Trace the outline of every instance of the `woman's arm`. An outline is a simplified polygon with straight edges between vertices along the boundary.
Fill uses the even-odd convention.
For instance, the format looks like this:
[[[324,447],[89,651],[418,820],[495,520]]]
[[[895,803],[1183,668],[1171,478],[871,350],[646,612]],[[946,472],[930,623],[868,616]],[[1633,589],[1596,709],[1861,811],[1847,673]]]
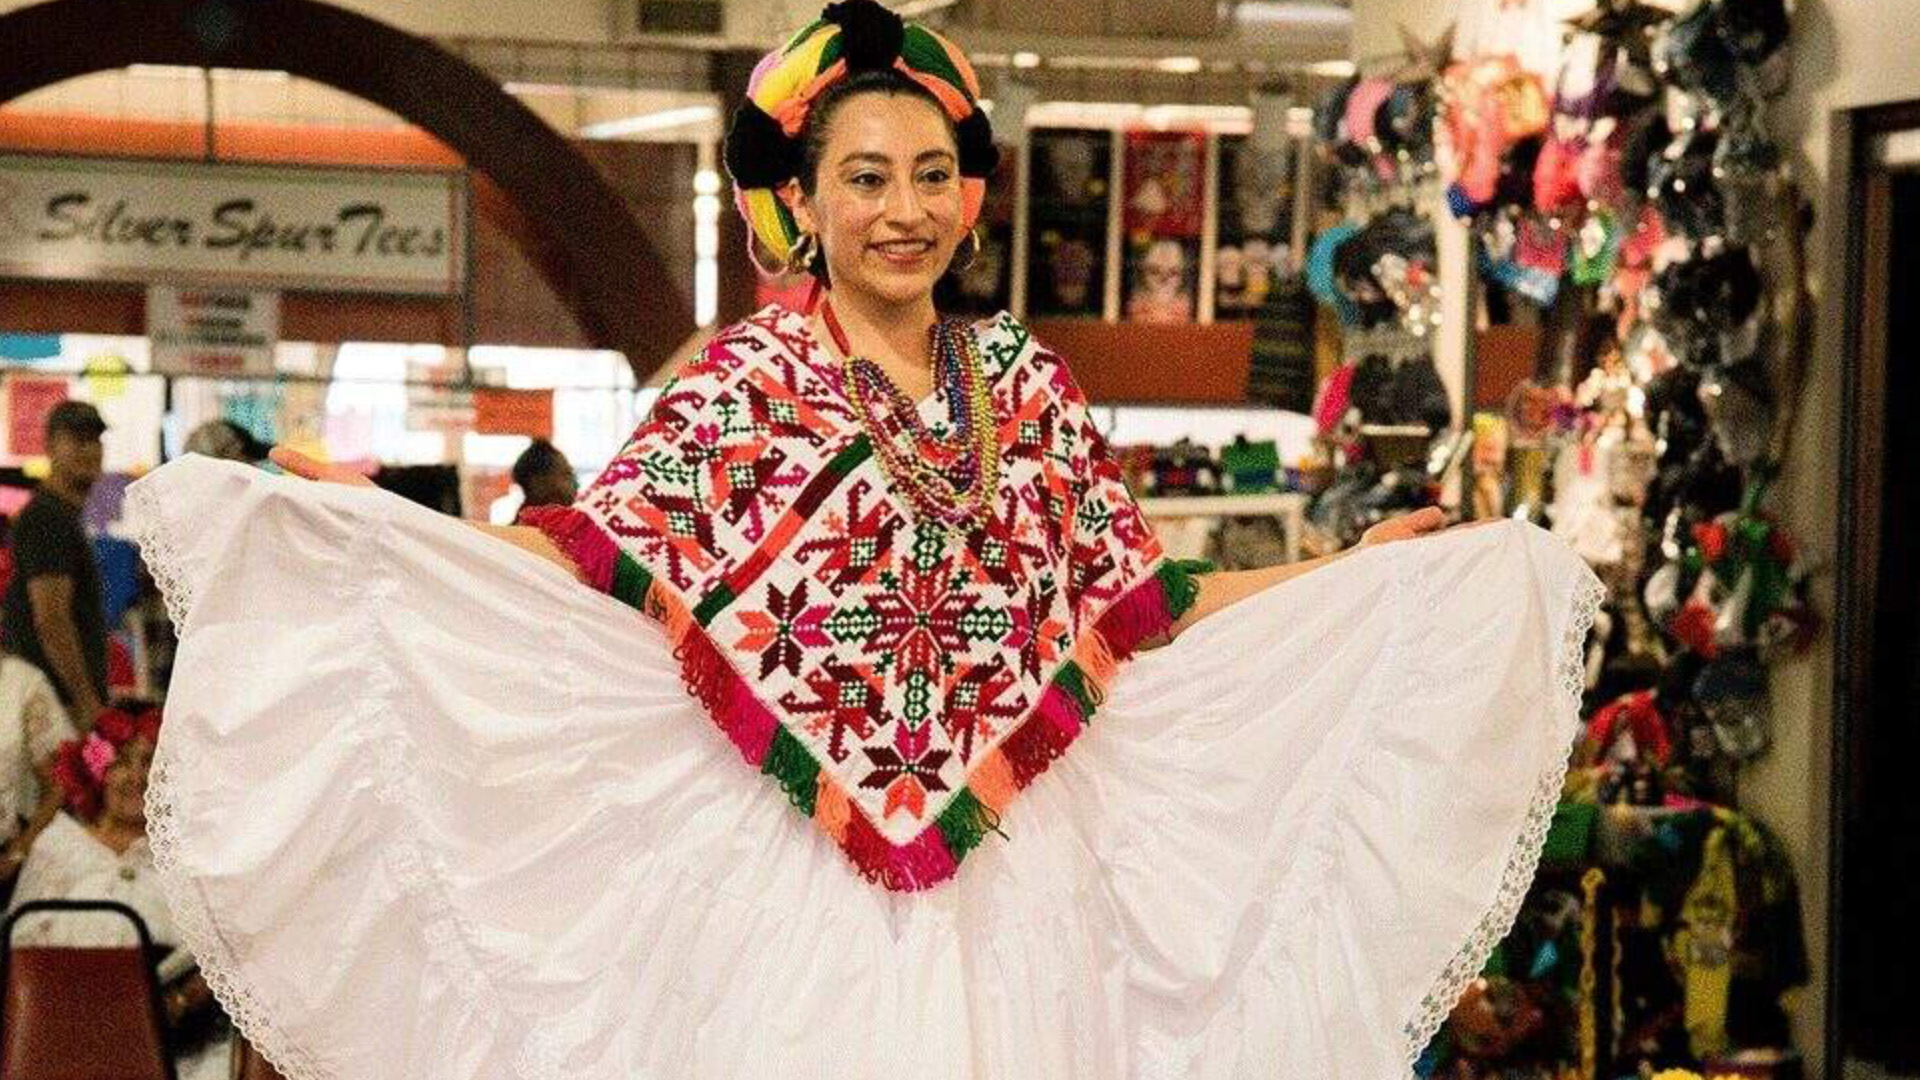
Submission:
[[[468,521],[468,525],[562,568],[575,577],[579,576],[579,568],[541,530],[527,526],[500,526]],[[322,462],[285,447],[274,447],[270,454],[271,460],[291,474],[312,481],[369,487],[376,486],[369,478],[342,466]]]
[[[1255,570],[1211,573],[1198,576],[1199,592],[1191,607],[1172,627],[1162,643],[1176,637],[1192,624],[1263,590],[1329,564],[1363,548],[1424,535],[1438,530],[1446,522],[1443,512],[1436,508],[1427,508],[1386,520],[1368,529],[1357,546],[1327,556]]]

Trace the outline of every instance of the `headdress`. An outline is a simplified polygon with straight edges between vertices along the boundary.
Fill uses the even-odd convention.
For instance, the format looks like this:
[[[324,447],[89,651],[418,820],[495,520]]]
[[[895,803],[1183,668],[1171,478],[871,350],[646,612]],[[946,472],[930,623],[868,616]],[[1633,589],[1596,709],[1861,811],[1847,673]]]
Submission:
[[[92,819],[102,809],[106,774],[126,744],[141,736],[152,742],[157,741],[162,715],[158,708],[149,707],[137,713],[113,707],[100,714],[92,731],[83,738],[67,740],[58,747],[51,765],[51,778],[61,790],[65,807],[84,819]]]
[[[830,87],[862,71],[895,71],[928,91],[941,105],[957,130],[964,224],[970,228],[977,219],[984,199],[985,181],[999,162],[987,117],[979,106],[979,82],[962,50],[943,36],[919,24],[906,21],[873,0],[841,0],[826,7],[819,19],[762,59],[750,76],[747,98],[735,112],[725,143],[725,163],[735,185],[735,204],[768,255],[777,263],[786,261],[801,231],[777,190],[798,176],[802,162],[802,132],[812,107]]]

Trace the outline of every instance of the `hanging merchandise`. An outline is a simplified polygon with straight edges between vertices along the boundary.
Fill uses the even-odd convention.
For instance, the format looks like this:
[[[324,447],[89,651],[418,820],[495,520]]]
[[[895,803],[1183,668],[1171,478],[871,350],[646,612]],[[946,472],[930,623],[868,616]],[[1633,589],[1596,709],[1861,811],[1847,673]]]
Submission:
[[[1443,125],[1455,160],[1455,178],[1448,190],[1448,199],[1457,216],[1468,217],[1493,204],[1500,193],[1502,174],[1524,174],[1530,188],[1533,161],[1537,157],[1540,135],[1547,129],[1551,106],[1541,77],[1520,67],[1514,57],[1501,55],[1465,62],[1450,69],[1445,78]]]
[[[1544,870],[1526,906],[1551,910],[1583,858],[1606,867],[1605,887],[1574,897],[1602,938],[1558,999],[1535,937],[1517,923],[1480,998],[1465,1002],[1422,1059],[1420,1075],[1481,1080],[1495,1076],[1659,1077],[1796,1075],[1780,995],[1808,977],[1792,877],[1772,838],[1736,808],[1740,770],[1772,745],[1770,668],[1808,649],[1819,627],[1798,549],[1767,505],[1795,402],[1806,311],[1795,197],[1766,114],[1783,89],[1789,14],[1782,0],[1595,0],[1553,66],[1528,65],[1494,50],[1470,53],[1448,72],[1440,130],[1451,145],[1450,208],[1468,223],[1490,317],[1537,323],[1543,335],[1536,374],[1511,395],[1505,415],[1476,416],[1472,485],[1464,492],[1480,515],[1533,515],[1550,471],[1546,519],[1599,573],[1608,590],[1586,660],[1589,726],[1564,795],[1592,823],[1582,840],[1568,811],[1567,861]],[[1509,1022],[1519,1001],[1552,1002],[1545,1031],[1516,1046]],[[1376,400],[1378,375],[1359,363],[1349,374],[1348,404]]]

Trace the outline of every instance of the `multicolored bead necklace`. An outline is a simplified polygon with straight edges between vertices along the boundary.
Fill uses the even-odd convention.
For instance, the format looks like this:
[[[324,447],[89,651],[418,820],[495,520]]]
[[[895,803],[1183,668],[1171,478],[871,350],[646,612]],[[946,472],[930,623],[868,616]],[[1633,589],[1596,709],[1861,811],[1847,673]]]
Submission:
[[[919,514],[957,527],[970,527],[990,511],[999,476],[998,432],[978,347],[970,328],[958,319],[940,319],[931,330],[935,372],[952,419],[951,435],[936,434],[921,420],[917,406],[874,361],[856,355],[829,302],[823,299],[818,310],[843,359],[843,374],[848,395],[890,481]]]

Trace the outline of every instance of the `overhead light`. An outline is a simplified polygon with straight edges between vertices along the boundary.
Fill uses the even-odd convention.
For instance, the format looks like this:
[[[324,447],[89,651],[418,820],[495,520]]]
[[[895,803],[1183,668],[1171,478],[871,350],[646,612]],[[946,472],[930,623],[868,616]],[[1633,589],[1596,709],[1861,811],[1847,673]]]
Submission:
[[[1037,68],[1041,62],[1041,58],[1038,53],[1029,51],[1020,51],[1013,54],[1011,60],[1014,67],[1020,69],[1028,69]]]
[[[201,80],[209,75],[216,80],[231,82],[284,82],[292,78],[289,72],[277,69],[225,68],[205,69],[197,66],[162,64],[133,64],[126,68],[127,75],[138,78],[156,78]]]
[[[1336,3],[1316,3],[1305,0],[1243,0],[1233,8],[1236,21],[1246,24],[1301,28],[1309,26],[1334,27],[1350,27],[1355,17],[1349,6]]]
[[[1318,62],[1307,65],[1307,69],[1311,74],[1342,78],[1350,77],[1356,73],[1357,68],[1354,62],[1346,60],[1331,60]]]
[[[127,69],[128,74],[136,77],[149,78],[187,78],[200,79],[203,75],[203,69],[193,66],[153,64],[132,64]]]
[[[1189,56],[1172,56],[1156,59],[1153,65],[1156,71],[1180,74],[1189,74],[1196,73],[1202,70],[1202,62],[1199,57]]]
[[[664,130],[695,124],[711,122],[718,118],[718,108],[710,104],[698,104],[662,110],[583,126],[579,132],[582,137],[592,139],[615,139],[634,134]]]
[[[909,19],[920,19],[932,13],[954,6],[957,0],[905,0],[890,6],[896,15]]]
[[[554,96],[561,95],[572,96],[580,93],[581,87],[574,85],[544,82],[508,81],[502,84],[502,89],[509,94],[519,96]]]
[[[292,77],[287,71],[275,69],[246,69],[216,68],[211,72],[216,80],[230,82],[284,83]]]

